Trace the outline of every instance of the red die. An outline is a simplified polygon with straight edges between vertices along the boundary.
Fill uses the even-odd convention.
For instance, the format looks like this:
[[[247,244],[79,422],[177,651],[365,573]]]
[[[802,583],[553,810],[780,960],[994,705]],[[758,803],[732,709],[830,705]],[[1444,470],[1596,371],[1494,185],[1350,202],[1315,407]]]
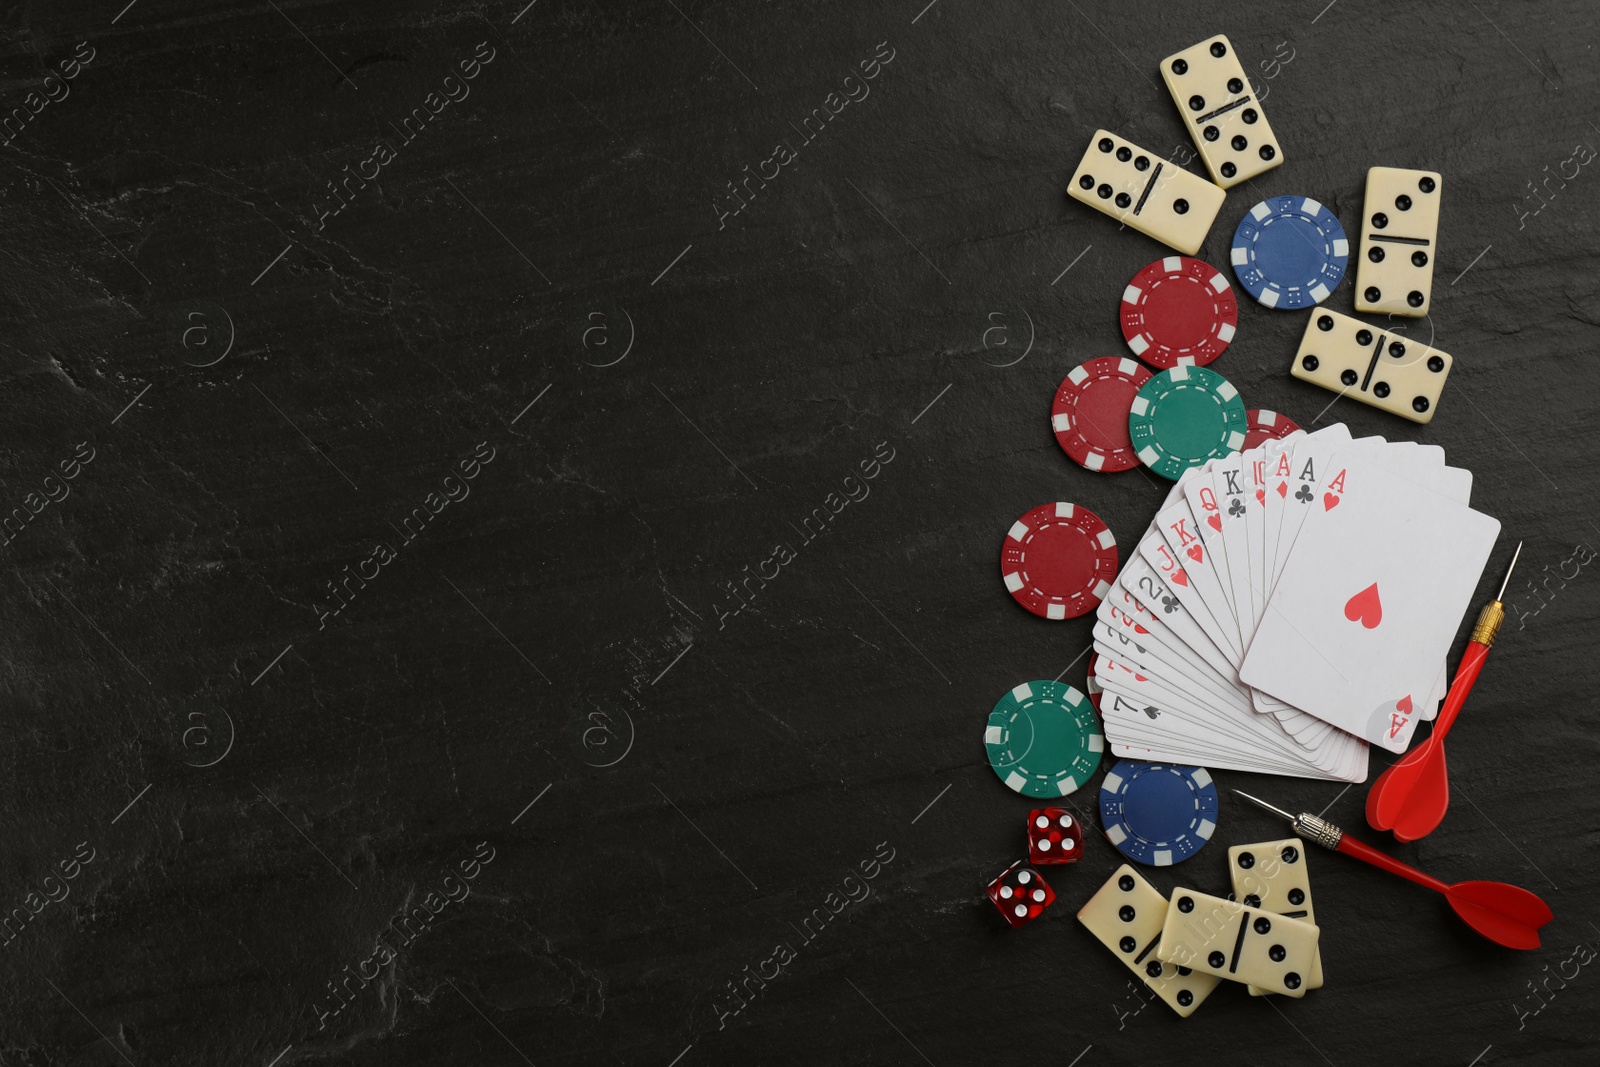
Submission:
[[[1083,833],[1080,821],[1064,808],[1046,808],[1035,810],[1029,814],[1027,831],[1029,856],[1032,863],[1037,865],[1074,863],[1081,857],[1083,842]]]
[[[989,898],[1012,927],[1021,927],[1039,916],[1055,899],[1054,893],[1038,872],[1019,859],[988,885],[986,892]]]

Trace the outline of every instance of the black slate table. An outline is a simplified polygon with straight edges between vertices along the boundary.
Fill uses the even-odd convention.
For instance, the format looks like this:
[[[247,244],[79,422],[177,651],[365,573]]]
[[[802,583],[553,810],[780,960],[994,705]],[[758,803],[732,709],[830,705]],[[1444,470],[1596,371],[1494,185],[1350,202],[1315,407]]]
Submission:
[[[7,1064],[1040,1063],[1583,1063],[1596,1056],[1597,836],[1595,435],[1600,411],[1596,11],[1582,2],[1214,4],[511,1],[488,4],[71,0],[6,8],[0,182],[5,529],[1,1060]],[[1217,365],[1254,408],[1440,446],[1476,475],[1474,501],[1527,543],[1500,645],[1449,744],[1455,803],[1438,833],[1390,851],[1446,878],[1504,878],[1542,893],[1557,913],[1540,950],[1513,954],[1473,938],[1433,896],[1324,852],[1311,857],[1328,985],[1300,1002],[1222,989],[1187,1022],[1146,999],[1072,915],[1121,860],[1096,833],[1040,922],[1006,929],[981,888],[1016,856],[1027,802],[997,783],[980,744],[987,708],[1020,680],[1082,680],[1091,620],[1049,624],[1018,609],[995,573],[1003,531],[1034,504],[1071,499],[1105,516],[1126,551],[1165,490],[1141,472],[1098,477],[1065,460],[1047,426],[1051,392],[1074,363],[1123,351],[1115,311],[1125,281],[1163,249],[1065,197],[1064,185],[1095,126],[1182,160],[1190,143],[1156,72],[1162,55],[1227,32],[1251,70],[1288,162],[1231,194],[1200,255],[1224,264],[1232,227],[1258,197],[1294,192],[1322,199],[1356,236],[1367,167],[1437,168],[1447,181],[1433,315],[1411,327],[1457,359],[1437,419],[1422,429],[1287,377],[1303,315],[1243,307],[1238,340]],[[1225,890],[1225,846],[1285,833],[1225,791],[1217,839],[1155,884]],[[1220,772],[1219,780],[1363,831],[1362,787]]]

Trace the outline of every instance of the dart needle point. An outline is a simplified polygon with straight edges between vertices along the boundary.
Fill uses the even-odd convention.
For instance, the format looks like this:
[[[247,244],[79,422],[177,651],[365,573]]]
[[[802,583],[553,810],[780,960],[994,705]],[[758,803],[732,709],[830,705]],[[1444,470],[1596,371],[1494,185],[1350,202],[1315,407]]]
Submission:
[[[1238,789],[1232,789],[1236,794],[1264,809],[1279,815],[1292,822],[1295,822],[1295,816]]]
[[[1496,598],[1497,601],[1503,601],[1505,591],[1509,584],[1509,580],[1520,555],[1521,548],[1523,547],[1523,542],[1519,541],[1512,559],[1508,565],[1505,577]]]

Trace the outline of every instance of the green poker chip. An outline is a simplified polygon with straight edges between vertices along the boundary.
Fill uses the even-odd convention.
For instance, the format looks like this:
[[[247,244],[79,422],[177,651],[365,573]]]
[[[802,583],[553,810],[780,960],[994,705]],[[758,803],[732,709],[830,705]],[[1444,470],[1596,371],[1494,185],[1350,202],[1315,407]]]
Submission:
[[[1105,742],[1091,703],[1084,694],[1072,686],[1054,681],[1031,681],[1017,686],[998,701],[989,716],[985,737],[988,759],[997,776],[1009,787],[1022,795],[1040,798],[1062,797],[1082,786],[1098,767]]]
[[[1248,430],[1248,414],[1236,389],[1223,376],[1203,367],[1178,365],[1153,376],[1137,393],[1130,410],[1129,427],[1131,443],[1140,461],[1156,473],[1176,481],[1185,470],[1241,450]]]

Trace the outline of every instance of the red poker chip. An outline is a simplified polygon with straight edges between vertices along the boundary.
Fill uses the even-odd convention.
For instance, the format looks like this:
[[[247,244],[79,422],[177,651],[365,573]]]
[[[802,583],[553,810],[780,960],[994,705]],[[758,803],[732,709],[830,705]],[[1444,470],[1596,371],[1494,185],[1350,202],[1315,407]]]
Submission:
[[[1087,670],[1085,691],[1093,707],[1099,713],[1103,688],[1096,675],[1100,659],[1099,653],[1091,655]]]
[[[1058,388],[1052,408],[1052,426],[1059,444],[1069,457],[1087,469],[1108,473],[1129,470],[1140,464],[1131,442],[1128,425],[1131,406],[1140,389],[1151,377],[1151,372],[1135,361],[1124,357],[1102,357],[1087,361],[1072,370]]]
[[[1204,366],[1218,358],[1233,339],[1239,319],[1235,296],[1223,274],[1202,260],[1173,256],[1149,264],[1132,279],[1122,296],[1121,321],[1124,337],[1135,356],[1162,370],[1181,364]]]
[[[1095,513],[1071,503],[1059,502],[1038,506],[1021,517],[1008,531],[1002,552],[1001,571],[1006,586],[1018,603],[1037,616],[1055,620],[1080,617],[1096,607],[1108,591],[1118,569],[1118,554],[1114,537],[1104,522]]]
[[[1243,450],[1250,450],[1269,440],[1282,439],[1302,428],[1285,416],[1267,409],[1249,409],[1247,413],[1248,425]]]

